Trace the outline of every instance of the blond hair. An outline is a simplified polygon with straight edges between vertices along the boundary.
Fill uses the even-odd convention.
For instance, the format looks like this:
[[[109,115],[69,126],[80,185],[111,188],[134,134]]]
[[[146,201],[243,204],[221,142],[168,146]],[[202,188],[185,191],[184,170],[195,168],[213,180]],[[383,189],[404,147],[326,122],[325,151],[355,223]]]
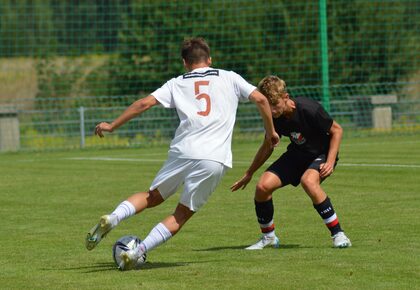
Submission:
[[[279,99],[283,98],[287,92],[286,84],[285,81],[276,76],[272,75],[264,77],[259,83],[258,86],[258,90],[264,95],[265,95],[271,105],[275,105],[278,103]]]

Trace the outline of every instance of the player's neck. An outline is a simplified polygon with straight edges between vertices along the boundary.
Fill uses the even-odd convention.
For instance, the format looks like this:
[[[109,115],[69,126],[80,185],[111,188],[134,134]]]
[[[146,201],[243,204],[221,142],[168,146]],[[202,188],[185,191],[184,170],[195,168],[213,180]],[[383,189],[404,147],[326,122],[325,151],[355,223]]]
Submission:
[[[185,59],[183,59],[183,63],[185,68],[188,72],[190,72],[196,69],[210,67],[212,63],[212,60],[210,56],[207,60],[196,63],[191,64],[186,62]]]
[[[209,67],[209,65],[210,64],[206,63],[202,62],[204,63],[194,64],[193,64],[187,67],[188,72],[189,71],[192,71],[196,69]]]
[[[286,118],[290,118],[292,116],[296,109],[296,105],[294,101],[290,99],[289,98],[286,102],[286,108],[284,112],[284,114]]]

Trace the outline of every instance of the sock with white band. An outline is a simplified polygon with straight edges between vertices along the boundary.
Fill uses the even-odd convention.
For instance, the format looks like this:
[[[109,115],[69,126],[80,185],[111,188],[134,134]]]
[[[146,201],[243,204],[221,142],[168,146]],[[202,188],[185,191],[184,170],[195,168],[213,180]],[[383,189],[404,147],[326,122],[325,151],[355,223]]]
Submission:
[[[133,204],[126,200],[125,200],[117,206],[117,208],[110,214],[112,226],[114,227],[119,224],[122,220],[126,219],[136,214],[136,210]]]
[[[172,236],[171,232],[167,229],[165,225],[161,223],[160,223],[154,227],[148,235],[141,243],[138,248],[141,254],[142,254],[149,251],[162,244],[171,238]]]

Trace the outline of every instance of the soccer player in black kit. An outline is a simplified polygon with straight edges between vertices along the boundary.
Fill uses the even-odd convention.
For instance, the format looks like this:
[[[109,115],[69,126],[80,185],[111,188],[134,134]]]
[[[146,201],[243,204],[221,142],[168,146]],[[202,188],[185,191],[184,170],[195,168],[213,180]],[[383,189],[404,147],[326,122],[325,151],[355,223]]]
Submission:
[[[311,199],[314,207],[330,231],[334,247],[339,248],[351,247],[351,243],[341,227],[331,201],[321,186],[322,181],[332,174],[338,159],[338,152],[342,136],[342,127],[332,119],[319,103],[311,99],[303,97],[291,98],[287,92],[285,82],[276,76],[268,76],[260,81],[258,88],[262,94],[266,96],[269,101],[272,112],[275,129],[279,136],[286,136],[290,138],[291,142],[284,153],[264,172],[257,183],[254,200],[256,213],[262,234],[261,240],[245,249],[252,250],[258,250],[268,246],[279,247],[280,242],[275,233],[275,228],[273,218],[274,209],[272,195],[275,190],[290,184],[296,186],[300,184]],[[245,188],[252,178],[253,174],[257,171],[272,154],[274,148],[265,140],[260,147],[245,175],[231,186],[232,191]]]

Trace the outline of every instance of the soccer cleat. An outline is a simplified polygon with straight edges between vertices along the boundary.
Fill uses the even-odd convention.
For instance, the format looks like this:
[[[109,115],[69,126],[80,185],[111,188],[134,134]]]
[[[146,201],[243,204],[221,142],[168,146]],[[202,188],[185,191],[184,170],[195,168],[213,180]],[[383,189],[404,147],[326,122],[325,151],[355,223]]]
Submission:
[[[279,248],[280,244],[280,241],[278,237],[276,236],[269,237],[265,235],[263,235],[258,242],[244,249],[249,250],[262,250],[264,247],[271,246],[275,248]]]
[[[100,219],[99,223],[94,226],[89,232],[86,237],[86,247],[89,251],[90,250],[94,249],[105,236],[110,232],[113,227],[112,226],[111,220],[109,215],[105,215],[100,218]]]
[[[119,265],[119,269],[123,271],[128,270],[136,269],[137,268],[140,261],[138,260],[142,257],[141,256],[136,249],[131,250],[123,251],[122,251],[120,255],[121,261]]]
[[[338,233],[332,236],[333,243],[333,247],[338,248],[344,248],[351,247],[352,245],[350,239],[346,236],[344,232],[338,232]]]

